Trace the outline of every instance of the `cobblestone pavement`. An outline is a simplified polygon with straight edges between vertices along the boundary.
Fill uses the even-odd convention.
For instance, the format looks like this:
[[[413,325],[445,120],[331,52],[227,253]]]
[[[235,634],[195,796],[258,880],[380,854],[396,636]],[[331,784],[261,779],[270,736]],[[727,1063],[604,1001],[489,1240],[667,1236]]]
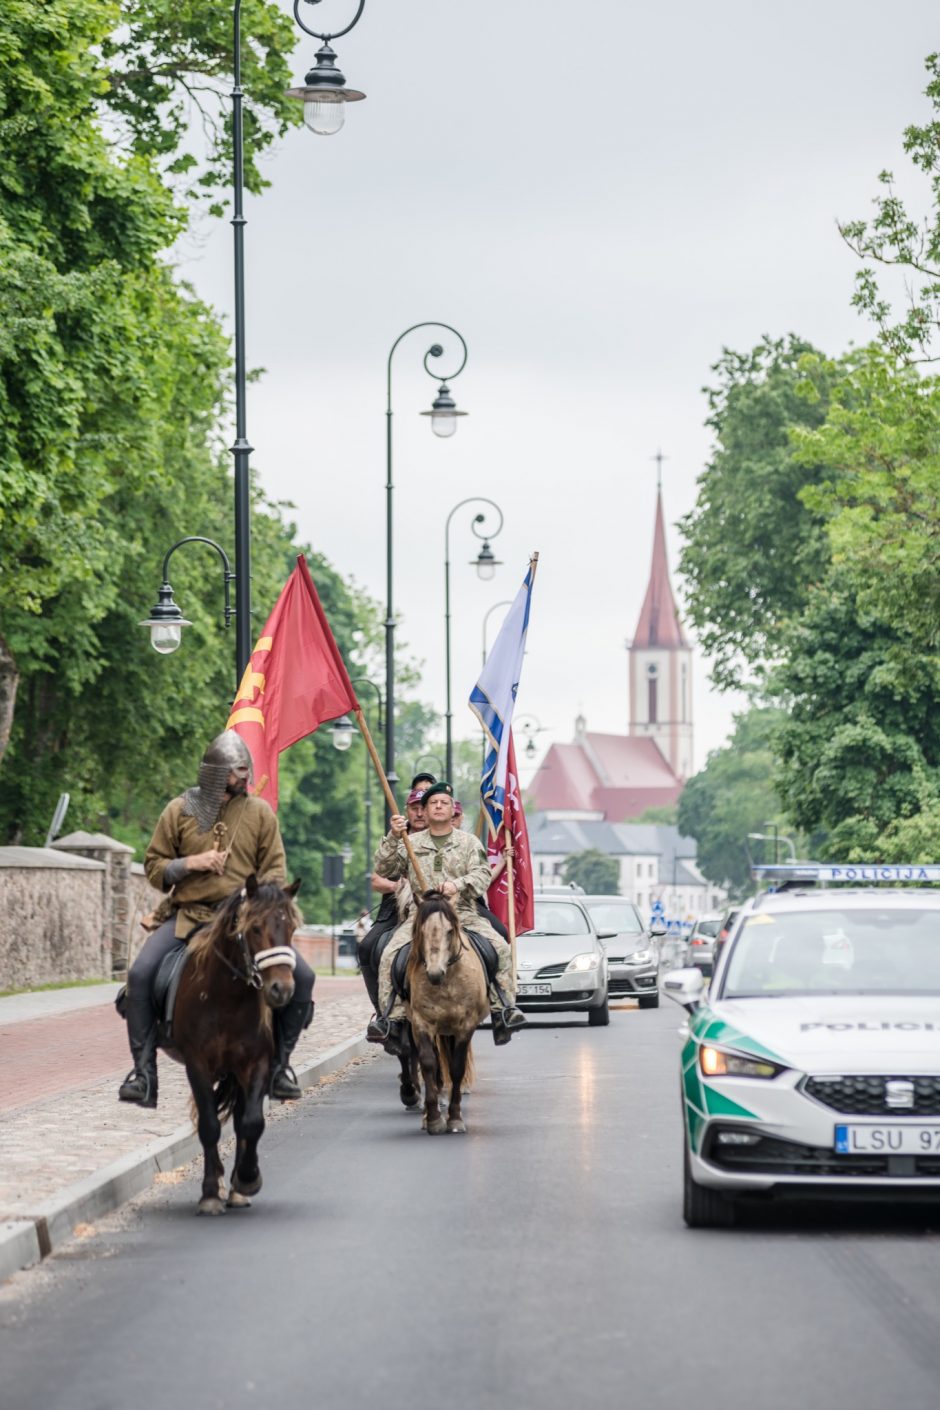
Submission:
[[[81,1010],[3,1025],[3,1005],[12,1001],[0,1000],[0,1191],[0,1219],[13,1218],[77,1181],[159,1138],[170,1134],[190,1118],[190,1093],[183,1068],[160,1054],[160,1097],[156,1111],[118,1102],[115,1091],[129,1064],[124,1026],[116,1019],[107,991],[99,1004]],[[316,987],[317,1009],[313,1024],[302,1036],[294,1055],[295,1065],[305,1064],[345,1040],[363,1033],[372,1009],[359,980],[319,978]],[[277,1120],[285,1108],[275,1103],[269,1116]]]

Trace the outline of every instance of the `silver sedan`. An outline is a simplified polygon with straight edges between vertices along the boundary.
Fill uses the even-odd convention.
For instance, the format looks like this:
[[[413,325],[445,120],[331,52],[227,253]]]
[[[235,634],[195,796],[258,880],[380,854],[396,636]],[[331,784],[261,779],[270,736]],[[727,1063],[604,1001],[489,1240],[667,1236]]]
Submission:
[[[586,1011],[590,1027],[609,1025],[607,956],[601,939],[581,896],[537,897],[535,903],[535,923],[532,930],[519,936],[517,943],[517,1002],[522,1009],[532,1012],[568,1010]]]

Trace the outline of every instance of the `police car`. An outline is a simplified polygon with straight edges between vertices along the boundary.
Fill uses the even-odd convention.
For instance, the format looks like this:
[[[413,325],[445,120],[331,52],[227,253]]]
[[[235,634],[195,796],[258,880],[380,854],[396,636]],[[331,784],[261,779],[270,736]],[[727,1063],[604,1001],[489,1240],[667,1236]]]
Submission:
[[[778,889],[761,893],[742,907],[706,996],[699,969],[674,970],[663,978],[663,991],[683,1005],[690,1015],[680,1062],[685,1124],[684,1219],[690,1227],[730,1226],[741,1199],[778,1196],[923,1199],[940,1204],[940,891],[925,884],[940,881],[940,866],[793,865],[754,869]]]

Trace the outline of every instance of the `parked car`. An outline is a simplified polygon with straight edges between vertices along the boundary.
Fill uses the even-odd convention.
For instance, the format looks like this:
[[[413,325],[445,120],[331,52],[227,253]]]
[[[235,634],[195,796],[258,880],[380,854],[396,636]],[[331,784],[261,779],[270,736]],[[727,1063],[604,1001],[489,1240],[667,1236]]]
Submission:
[[[722,913],[712,952],[712,973],[716,968],[724,946],[734,928],[736,922],[740,913],[740,904],[727,909]]]
[[[535,900],[535,923],[533,929],[519,936],[517,943],[517,1002],[522,1009],[531,1012],[586,1011],[590,1027],[609,1025],[607,956],[602,939],[581,895],[553,890],[547,893],[537,892]]]
[[[657,939],[660,929],[646,928],[636,905],[622,897],[607,895],[584,895],[582,902],[604,944],[607,954],[609,994],[611,998],[636,998],[640,1008],[656,1008],[659,1004]]]
[[[686,964],[699,969],[708,977],[712,974],[716,939],[721,928],[722,920],[721,913],[700,916],[693,924],[688,940]]]

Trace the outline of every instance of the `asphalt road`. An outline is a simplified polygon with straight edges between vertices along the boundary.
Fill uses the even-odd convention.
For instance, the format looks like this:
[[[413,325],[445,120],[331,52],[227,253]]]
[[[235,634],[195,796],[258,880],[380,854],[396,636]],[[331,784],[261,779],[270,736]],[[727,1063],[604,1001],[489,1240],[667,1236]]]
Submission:
[[[936,1405],[940,1380],[940,1238],[923,1220],[802,1213],[764,1215],[733,1231],[688,1232],[681,1223],[681,1156],[676,1067],[680,1011],[667,1003],[660,1011],[613,1010],[609,1029],[545,1025],[496,1051],[487,1032],[478,1036],[478,1083],[465,1105],[469,1134],[429,1138],[398,1104],[394,1066],[384,1058],[323,1089],[267,1133],[261,1149],[266,1186],[250,1211],[197,1220],[195,1183],[163,1187],[15,1283],[0,1299],[0,1402],[6,1410],[147,1410],[153,1406],[336,1410],[504,1407],[694,1407],[698,1410],[839,1410]]]

